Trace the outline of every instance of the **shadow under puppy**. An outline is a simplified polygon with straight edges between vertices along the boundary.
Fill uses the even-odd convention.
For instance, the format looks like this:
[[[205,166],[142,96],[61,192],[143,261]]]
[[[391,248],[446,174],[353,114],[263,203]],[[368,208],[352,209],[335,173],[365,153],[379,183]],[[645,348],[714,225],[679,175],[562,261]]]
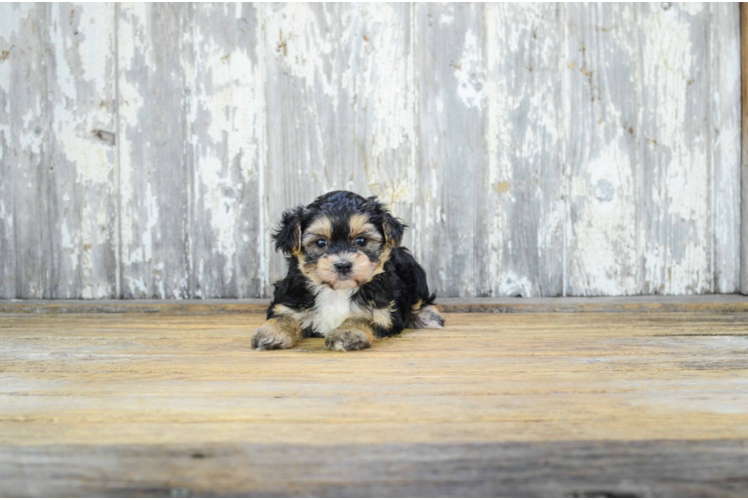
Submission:
[[[252,347],[260,350],[292,348],[302,337],[323,336],[328,349],[342,351],[365,349],[371,346],[377,339],[397,334],[405,328],[443,328],[445,322],[434,302],[436,294],[429,294],[425,272],[406,248],[399,247],[405,225],[391,214],[375,196],[367,199],[351,192],[335,191],[319,197],[307,207],[301,206],[283,213],[280,227],[273,235],[276,248],[286,254],[289,267],[287,276],[275,284],[274,299],[269,308],[266,321],[257,331],[252,340]]]

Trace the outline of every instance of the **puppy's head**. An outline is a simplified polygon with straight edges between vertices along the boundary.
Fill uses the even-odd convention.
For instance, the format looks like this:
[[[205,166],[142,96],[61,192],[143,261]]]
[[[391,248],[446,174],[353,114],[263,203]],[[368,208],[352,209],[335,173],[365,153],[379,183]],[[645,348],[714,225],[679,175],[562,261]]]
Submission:
[[[399,245],[406,226],[389,212],[375,196],[367,199],[353,193],[344,191],[334,191],[318,198],[308,206],[300,206],[284,213],[279,228],[274,234],[276,249],[296,259],[302,273],[318,285],[339,289],[358,287],[372,280],[374,276],[382,272],[393,248]]]

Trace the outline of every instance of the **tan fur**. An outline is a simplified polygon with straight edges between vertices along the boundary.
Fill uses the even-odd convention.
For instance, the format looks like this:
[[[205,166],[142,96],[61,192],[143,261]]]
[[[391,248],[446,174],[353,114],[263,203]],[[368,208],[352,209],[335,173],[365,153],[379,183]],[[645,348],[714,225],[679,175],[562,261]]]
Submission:
[[[373,275],[378,275],[384,272],[384,267],[386,263],[389,259],[391,255],[391,246],[385,246],[382,251],[380,255],[380,259],[373,271]]]
[[[365,254],[358,252],[354,253],[347,253],[323,256],[314,263],[304,264],[300,258],[300,268],[304,274],[311,278],[318,285],[326,284],[335,289],[355,288],[370,281],[381,266],[381,262],[372,262]],[[351,277],[346,280],[340,280],[338,275],[334,268],[334,264],[348,259],[352,264],[352,270]]]
[[[370,347],[377,340],[373,332],[373,330],[368,320],[361,318],[352,318],[345,321],[337,328],[328,334],[325,341],[326,347],[331,350],[338,351],[360,350]]]
[[[385,237],[385,241],[388,247],[394,248],[398,246],[398,242],[391,237],[393,230],[391,226],[385,222],[383,224],[383,230]]]
[[[290,318],[302,323],[308,314],[303,311],[297,311],[286,306],[282,304],[277,304],[273,306],[273,312],[274,316],[281,317],[285,317]]]
[[[252,340],[252,346],[258,350],[281,349],[287,349],[292,347],[301,339],[302,334],[299,322],[291,317],[284,316],[277,318],[272,318],[266,321],[256,332]]]
[[[371,314],[373,323],[381,328],[388,329],[392,327],[392,323],[391,312],[395,306],[393,301],[388,309],[372,309]]]
[[[332,222],[327,216],[323,215],[314,220],[307,229],[304,234],[303,244],[305,245],[314,242],[321,237],[329,240],[332,236]]]
[[[297,256],[301,254],[301,228],[298,224],[294,229],[294,247],[292,250],[293,255]]]
[[[349,233],[351,240],[353,240],[358,237],[364,237],[379,242],[381,241],[381,237],[375,226],[369,222],[369,218],[363,214],[353,214],[349,220]]]
[[[414,313],[408,325],[408,328],[421,329],[443,329],[444,319],[435,305],[429,305]]]

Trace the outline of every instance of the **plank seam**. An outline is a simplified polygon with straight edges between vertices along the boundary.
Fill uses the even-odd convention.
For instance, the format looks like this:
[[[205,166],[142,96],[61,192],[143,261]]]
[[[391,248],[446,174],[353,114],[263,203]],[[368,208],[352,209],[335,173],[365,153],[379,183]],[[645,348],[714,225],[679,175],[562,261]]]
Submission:
[[[571,87],[570,76],[567,71],[563,71],[563,67],[570,59],[569,49],[568,18],[568,6],[564,2],[561,13],[562,33],[562,48],[563,60],[560,65],[562,104],[563,114],[560,128],[563,132],[560,146],[561,164],[561,175],[563,183],[562,194],[564,213],[562,255],[562,265],[561,269],[562,277],[562,287],[561,296],[566,297],[569,286],[568,253],[571,219],[570,209],[571,177],[570,168],[568,163],[566,137],[569,138],[570,125],[569,121],[570,117],[571,105],[569,96]]]
[[[748,298],[739,294],[724,295],[674,296],[657,295],[626,297],[571,297],[517,298],[513,297],[495,298],[447,298],[439,301],[440,310],[445,313],[663,313],[710,313],[743,314],[748,313]],[[264,314],[271,299],[211,300],[192,299],[188,300],[0,300],[0,314],[154,314],[177,315],[233,314]]]
[[[638,279],[636,285],[638,293],[648,293],[645,289],[645,239],[643,235],[644,229],[642,203],[644,199],[643,192],[644,171],[643,136],[643,103],[644,99],[643,88],[643,63],[641,37],[637,35],[637,47],[636,54],[637,60],[634,64],[638,71],[636,95],[636,114],[634,118],[637,129],[633,148],[636,164],[634,171],[635,176],[632,183],[632,189],[634,193],[635,206],[636,256]],[[637,3],[632,8],[635,26],[641,27],[641,12]]]
[[[413,139],[411,142],[411,166],[414,170],[414,177],[415,179],[418,166],[416,156],[419,152],[418,145],[420,130],[418,118],[418,85],[415,67],[410,69],[409,79],[412,86],[412,97],[411,110],[413,122]],[[411,17],[410,21],[411,33],[410,47],[413,60],[413,65],[415,66],[417,57],[417,25],[416,21],[417,11],[417,4],[414,2],[410,2],[410,11]],[[418,235],[418,228],[419,224],[415,223],[416,208],[417,200],[417,193],[414,192],[413,199],[411,224],[410,228],[413,242],[412,247],[413,255],[420,261],[420,246]]]
[[[268,130],[269,125],[267,109],[268,104],[267,87],[266,81],[267,73],[265,58],[266,53],[264,4],[259,2],[255,13],[258,25],[257,32],[258,41],[257,46],[257,55],[259,75],[258,82],[260,89],[258,93],[262,99],[259,112],[260,116],[259,120],[261,125],[260,152],[258,156],[258,192],[259,202],[258,206],[259,226],[259,268],[258,273],[259,289],[256,294],[260,297],[268,297],[270,285],[269,280],[269,250],[270,240],[266,230],[267,224],[266,220],[269,209],[265,193],[266,189],[266,178],[268,155]]]
[[[49,232],[52,207],[49,202],[52,198],[49,175],[45,171],[45,163],[50,160],[50,140],[54,127],[52,114],[50,110],[53,103],[49,102],[50,98],[49,59],[53,58],[50,50],[45,50],[42,59],[44,67],[44,97],[40,99],[41,115],[45,125],[44,138],[43,144],[40,148],[39,159],[37,170],[37,175],[39,179],[39,185],[46,201],[46,210],[41,210],[42,223],[37,226],[40,235],[39,241],[42,248],[47,248],[48,253],[46,260],[42,254],[40,260],[40,281],[42,289],[35,292],[37,296],[43,298],[57,298],[52,281],[52,270],[55,260],[54,242]],[[52,4],[44,4],[44,20],[47,26],[52,26],[52,16],[51,9],[55,6]],[[44,46],[48,43],[51,47],[52,43],[49,39],[49,31],[39,29],[39,35],[40,43]]]
[[[411,87],[410,91],[412,120],[413,126],[412,133],[410,162],[408,174],[410,186],[418,186],[417,172],[418,170],[417,160],[419,152],[420,131],[419,122],[419,91],[415,66],[416,65],[417,11],[417,2],[410,2],[410,49],[409,60],[410,64],[408,77],[410,81]],[[418,237],[418,224],[415,224],[417,196],[414,189],[411,201],[410,220],[413,252],[416,257],[420,259],[420,241]]]
[[[710,225],[710,242],[711,248],[709,253],[710,259],[710,271],[711,277],[710,292],[714,293],[718,285],[718,279],[716,265],[717,238],[715,208],[716,184],[715,147],[715,109],[716,103],[714,86],[715,82],[714,74],[715,66],[719,66],[719,59],[714,56],[715,36],[714,24],[715,18],[714,5],[709,3],[709,23],[707,28],[709,33],[706,38],[708,45],[708,88],[711,92],[710,104],[707,108],[707,135],[709,147],[707,171],[707,176],[709,185],[707,191],[709,198],[709,208],[711,217],[707,217]],[[721,116],[718,112],[716,116]]]
[[[116,198],[115,209],[116,226],[115,235],[115,296],[119,299],[123,298],[121,289],[122,277],[122,237],[121,204],[121,170],[120,168],[122,139],[120,125],[120,97],[119,80],[120,76],[119,59],[119,22],[120,4],[115,2],[114,9],[114,70],[115,104],[114,108],[115,118],[115,135],[116,139],[115,146],[115,185]]]
[[[195,230],[194,225],[196,214],[196,171],[199,167],[197,156],[198,148],[195,131],[195,124],[189,124],[189,120],[185,120],[185,135],[186,141],[184,145],[188,179],[187,200],[186,246],[187,254],[186,258],[188,283],[186,293],[189,298],[198,297],[199,283],[199,277],[195,272],[195,256],[197,244],[193,235]],[[197,28],[196,3],[189,3],[189,10],[190,33],[189,54],[191,59],[188,69],[182,65],[184,82],[183,91],[189,90],[189,95],[183,95],[183,114],[188,117],[197,116],[198,96],[198,71],[196,67],[198,59],[197,49],[195,45]],[[180,41],[179,49],[179,56],[182,57],[185,51],[182,45],[184,42]],[[226,294],[226,290],[222,287],[222,293]],[[191,69],[193,74],[188,74]],[[189,84],[192,88],[188,89]]]
[[[748,101],[748,4],[740,3],[740,29],[741,87],[741,97],[740,101],[741,109],[741,175],[741,205],[740,209],[741,217],[740,266],[740,288],[742,294],[748,295],[748,115],[746,105]]]
[[[642,25],[643,21],[640,4],[635,4],[634,9],[638,33],[637,50],[639,73],[638,83],[639,107],[637,114],[638,140],[639,168],[639,175],[636,186],[638,198],[637,203],[637,232],[638,256],[640,279],[639,292],[646,294],[652,290],[647,281],[646,266],[646,239],[644,235],[646,225],[643,219],[647,211],[644,205],[647,201],[645,189],[645,164],[647,157],[645,153],[644,126],[643,110],[645,109],[647,96],[644,92],[644,49],[642,41]]]

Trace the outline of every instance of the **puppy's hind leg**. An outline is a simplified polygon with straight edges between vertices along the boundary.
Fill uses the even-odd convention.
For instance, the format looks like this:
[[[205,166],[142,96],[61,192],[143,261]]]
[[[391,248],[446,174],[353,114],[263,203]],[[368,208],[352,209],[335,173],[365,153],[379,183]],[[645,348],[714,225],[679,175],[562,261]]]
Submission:
[[[423,269],[409,252],[403,248],[397,248],[392,255],[392,260],[397,274],[406,286],[405,292],[411,307],[411,314],[407,324],[407,328],[416,329],[436,328],[443,329],[446,322],[435,304],[436,295],[429,292],[426,275]]]
[[[439,311],[436,305],[426,305],[412,312],[412,315],[408,324],[408,328],[415,329],[443,329],[445,324],[445,320]]]

